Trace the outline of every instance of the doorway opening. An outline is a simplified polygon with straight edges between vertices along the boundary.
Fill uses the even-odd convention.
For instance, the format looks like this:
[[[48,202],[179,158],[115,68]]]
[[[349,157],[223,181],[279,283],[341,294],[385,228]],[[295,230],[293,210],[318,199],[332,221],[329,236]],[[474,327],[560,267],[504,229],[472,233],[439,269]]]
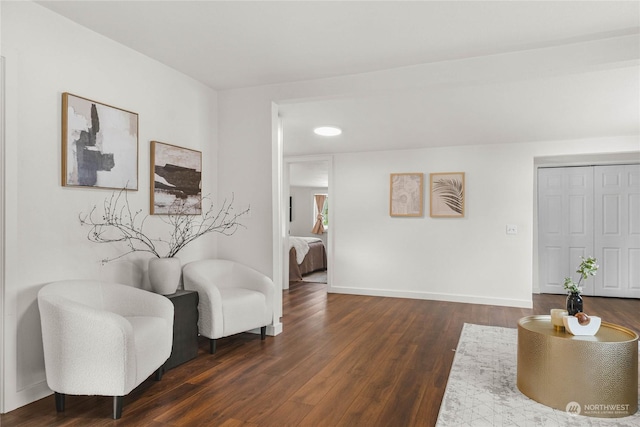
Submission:
[[[284,157],[283,187],[286,205],[285,235],[283,252],[287,254],[284,258],[283,274],[284,282],[284,289],[288,289],[291,282],[326,283],[327,290],[331,284],[332,261],[331,257],[333,240],[331,186],[332,156],[303,156],[301,157]]]

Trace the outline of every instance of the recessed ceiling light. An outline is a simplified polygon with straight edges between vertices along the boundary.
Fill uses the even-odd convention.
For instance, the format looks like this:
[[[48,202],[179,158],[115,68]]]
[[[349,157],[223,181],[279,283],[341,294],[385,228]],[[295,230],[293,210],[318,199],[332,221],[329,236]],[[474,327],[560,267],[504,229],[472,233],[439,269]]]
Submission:
[[[318,135],[325,136],[336,136],[341,134],[342,130],[339,128],[331,126],[324,126],[322,127],[318,127],[314,129],[314,133]]]

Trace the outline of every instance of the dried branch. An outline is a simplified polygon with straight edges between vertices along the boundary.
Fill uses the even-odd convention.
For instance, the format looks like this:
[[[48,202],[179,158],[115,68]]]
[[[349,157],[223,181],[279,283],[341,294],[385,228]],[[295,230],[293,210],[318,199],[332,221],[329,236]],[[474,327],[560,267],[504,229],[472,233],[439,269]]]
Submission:
[[[215,210],[212,203],[207,211],[202,216],[190,215],[186,213],[193,209],[193,205],[185,202],[177,204],[175,209],[172,209],[173,213],[162,218],[165,223],[169,224],[172,228],[171,238],[169,242],[170,249],[168,253],[167,257],[173,257],[184,247],[201,236],[214,232],[220,233],[228,236],[232,235],[237,231],[238,227],[245,227],[237,221],[242,216],[249,212],[249,208],[239,213],[234,213],[233,205],[234,197],[230,201],[224,200],[219,210]],[[202,200],[210,200],[207,196]]]
[[[211,201],[209,208],[201,215],[190,214],[196,205],[180,199],[169,209],[169,214],[160,218],[171,227],[170,236],[168,240],[160,238],[151,240],[143,230],[148,215],[141,216],[142,210],[132,211],[129,202],[126,189],[122,189],[104,200],[103,207],[104,214],[99,218],[95,205],[88,214],[79,214],[80,223],[91,227],[87,235],[89,241],[97,243],[124,243],[128,251],[116,257],[103,259],[102,263],[106,263],[123,257],[133,252],[148,252],[157,257],[173,257],[187,245],[203,235],[215,232],[227,235],[233,235],[239,227],[245,227],[237,221],[240,217],[248,213],[250,208],[238,213],[233,212],[233,198],[229,201],[225,199],[220,209],[216,210],[213,203],[208,196],[201,199]],[[158,244],[168,247],[165,256],[161,255],[157,247]],[[197,205],[201,206],[203,201],[199,201]]]

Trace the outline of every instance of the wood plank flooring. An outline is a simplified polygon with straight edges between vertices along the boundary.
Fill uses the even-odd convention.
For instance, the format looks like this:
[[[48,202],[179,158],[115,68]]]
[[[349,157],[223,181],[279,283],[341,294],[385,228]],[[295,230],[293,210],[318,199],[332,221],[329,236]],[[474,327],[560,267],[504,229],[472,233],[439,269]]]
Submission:
[[[149,379],[125,398],[122,420],[111,420],[111,399],[107,397],[67,396],[67,410],[61,415],[56,414],[52,395],[0,417],[1,426],[225,426],[431,426],[435,424],[460,333],[464,322],[514,328],[519,318],[532,314],[548,314],[550,308],[563,307],[565,297],[561,295],[534,295],[534,310],[470,304],[333,294],[326,294],[326,285],[300,282],[284,292],[284,334],[261,341],[259,335],[245,333],[219,340],[216,355],[208,355],[208,340],[201,339],[198,358],[165,373],[160,383]],[[585,311],[640,332],[640,300],[585,297]]]

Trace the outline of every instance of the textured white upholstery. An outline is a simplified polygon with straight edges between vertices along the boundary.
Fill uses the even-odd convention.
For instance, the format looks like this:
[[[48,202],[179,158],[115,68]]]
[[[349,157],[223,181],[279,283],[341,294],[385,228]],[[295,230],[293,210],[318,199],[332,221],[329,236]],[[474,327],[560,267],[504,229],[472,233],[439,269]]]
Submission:
[[[124,396],[161,367],[171,354],[173,334],[173,305],[166,297],[126,285],[85,280],[74,280],[51,283],[45,286],[38,292],[38,302],[41,318],[47,385],[58,394]]]
[[[188,263],[183,268],[184,289],[197,291],[199,295],[199,318],[198,325],[200,334],[211,339],[215,339],[266,326],[272,323],[274,296],[274,285],[271,279],[259,272],[237,262],[215,259],[208,259]]]

